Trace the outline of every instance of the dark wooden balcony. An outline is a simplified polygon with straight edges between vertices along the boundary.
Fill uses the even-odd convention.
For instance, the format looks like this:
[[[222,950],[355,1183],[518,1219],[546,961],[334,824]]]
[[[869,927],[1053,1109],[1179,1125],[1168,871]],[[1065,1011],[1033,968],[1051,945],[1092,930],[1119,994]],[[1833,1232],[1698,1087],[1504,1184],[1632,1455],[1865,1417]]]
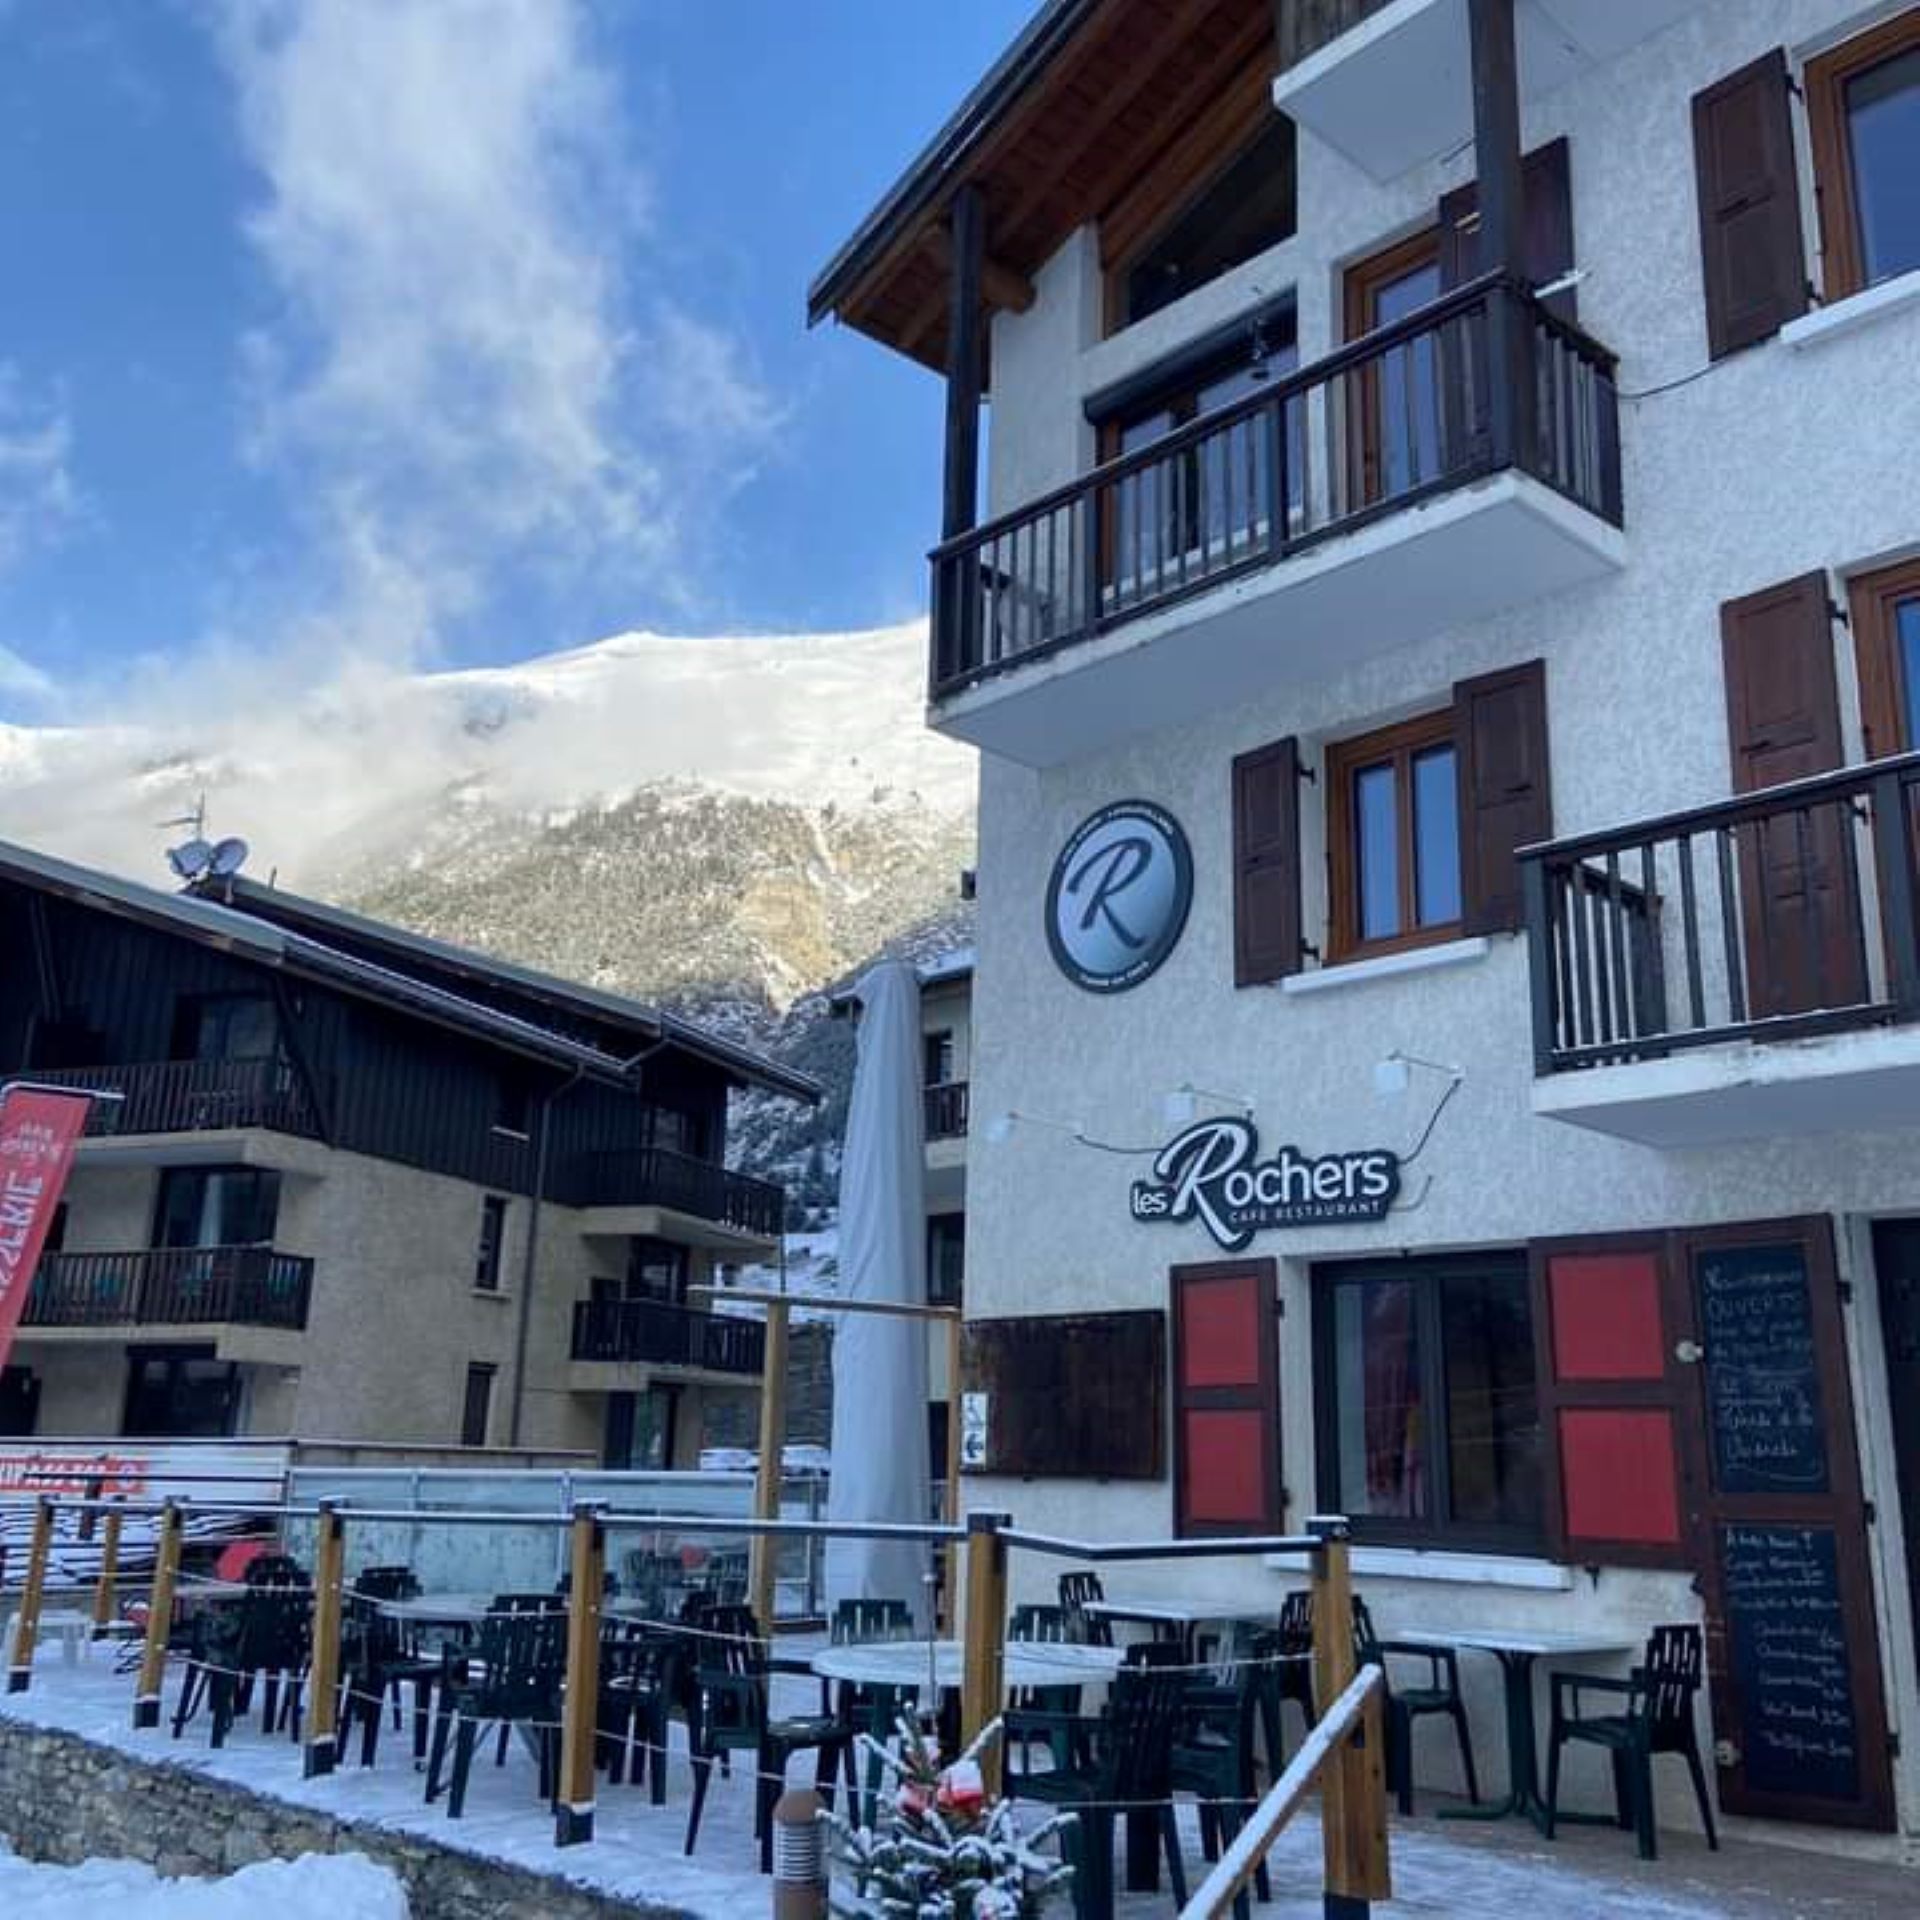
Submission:
[[[1651,1059],[1734,1041],[1778,1041],[1920,1021],[1920,927],[1915,914],[1916,788],[1920,788],[1920,754],[1910,754],[1531,849],[1523,857],[1527,885],[1535,1060],[1540,1076]]]
[[[969,1082],[959,1081],[927,1086],[924,1093],[924,1135],[928,1142],[965,1137],[968,1131],[969,1103]]]
[[[667,1148],[602,1150],[577,1156],[567,1165],[555,1187],[554,1197],[574,1207],[659,1207],[681,1212],[748,1235],[777,1238],[784,1227],[785,1197],[782,1187]]]
[[[89,1116],[88,1137],[260,1128],[312,1138],[320,1137],[317,1118],[296,1070],[287,1060],[266,1058],[245,1060],[197,1060],[26,1070],[26,1076],[41,1084],[121,1093],[122,1101],[96,1103]]]
[[[764,1371],[765,1327],[760,1321],[697,1311],[660,1300],[580,1301],[574,1305],[571,1354],[575,1361],[646,1363],[754,1376]]]
[[[997,676],[1306,553],[1325,543],[1506,471],[1525,475],[1615,529],[1622,515],[1614,355],[1504,276],[1486,275],[1333,353],[934,550],[931,695],[938,704]],[[1555,563],[1514,551],[1506,560],[1518,598],[1551,586]],[[1283,602],[1273,608],[1274,645],[1280,656],[1305,648]],[[1346,659],[1356,612],[1314,616],[1337,626]],[[1448,563],[1457,575],[1486,568],[1477,547]]]
[[[56,1252],[42,1256],[25,1303],[22,1324],[30,1328],[90,1328],[222,1324],[300,1330],[307,1324],[314,1261],[261,1246],[92,1252]]]

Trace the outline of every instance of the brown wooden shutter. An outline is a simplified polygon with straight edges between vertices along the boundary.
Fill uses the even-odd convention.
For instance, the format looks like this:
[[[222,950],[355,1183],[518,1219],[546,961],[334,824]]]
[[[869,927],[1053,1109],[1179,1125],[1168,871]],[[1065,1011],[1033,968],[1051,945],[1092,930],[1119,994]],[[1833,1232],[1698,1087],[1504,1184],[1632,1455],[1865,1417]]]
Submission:
[[[1749,1014],[1758,1018],[1850,1004],[1866,996],[1857,875],[1847,842],[1850,827],[1843,808],[1831,803],[1811,810],[1804,822],[1790,813],[1738,830]],[[1818,570],[1724,604],[1721,611],[1732,784],[1736,793],[1749,793],[1836,769],[1844,760],[1827,576]]]
[[[1454,690],[1455,731],[1459,779],[1463,930],[1470,933],[1520,930],[1525,917],[1517,848],[1551,837],[1552,822],[1544,661],[1535,661],[1458,683]]]
[[[1807,268],[1794,156],[1787,60],[1784,49],[1776,49],[1696,95],[1692,104],[1709,354],[1713,360],[1772,336],[1783,323],[1805,312],[1808,302]]]
[[[1561,278],[1574,267],[1569,141],[1563,136],[1525,156],[1522,163],[1523,214],[1525,241],[1524,272],[1533,285],[1545,285]],[[1449,289],[1464,284],[1482,271],[1477,182],[1468,182],[1441,197],[1438,218],[1442,286]],[[1575,289],[1568,287],[1545,302],[1552,311],[1569,320],[1575,317]]]
[[[1668,1325],[1670,1250],[1661,1236],[1613,1236],[1537,1244],[1531,1249],[1538,1387],[1549,1536],[1555,1557],[1572,1564],[1689,1567],[1687,1448],[1680,1413],[1687,1385]]]
[[[1279,1442],[1279,1407],[1275,1263],[1269,1258],[1173,1268],[1171,1275],[1173,1333],[1175,1522],[1179,1537],[1280,1533],[1283,1521]]]
[[[1262,984],[1299,971],[1302,954],[1302,925],[1299,832],[1299,759],[1297,739],[1291,737],[1236,757],[1233,763],[1233,832],[1235,984],[1239,986]]]

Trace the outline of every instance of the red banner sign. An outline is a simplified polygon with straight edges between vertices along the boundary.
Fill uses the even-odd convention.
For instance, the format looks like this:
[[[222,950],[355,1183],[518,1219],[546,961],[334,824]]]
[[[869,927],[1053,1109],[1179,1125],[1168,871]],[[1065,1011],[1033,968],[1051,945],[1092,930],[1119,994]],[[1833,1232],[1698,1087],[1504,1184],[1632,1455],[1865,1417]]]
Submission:
[[[14,1086],[0,1094],[0,1366],[5,1366],[45,1240],[66,1182],[74,1150],[84,1128],[91,1100],[87,1094]]]

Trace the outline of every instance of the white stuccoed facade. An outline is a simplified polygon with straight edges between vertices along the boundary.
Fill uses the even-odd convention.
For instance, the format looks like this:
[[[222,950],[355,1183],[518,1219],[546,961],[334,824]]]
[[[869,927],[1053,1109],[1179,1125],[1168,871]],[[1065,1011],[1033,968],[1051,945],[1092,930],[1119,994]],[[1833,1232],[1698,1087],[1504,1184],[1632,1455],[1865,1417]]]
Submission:
[[[1845,576],[1920,549],[1920,309],[1882,300],[1867,324],[1739,352],[1684,386],[1622,403],[1625,566],[1616,574],[1307,684],[1279,687],[1178,729],[1156,730],[1150,702],[1122,742],[1041,771],[983,755],[969,1166],[968,1317],[1166,1307],[1169,1266],[1223,1257],[1199,1226],[1135,1223],[1127,1189],[1148,1163],[1090,1150],[1059,1130],[1022,1124],[996,1141],[989,1121],[1008,1110],[1077,1123],[1103,1141],[1153,1147],[1172,1136],[1162,1099],[1185,1083],[1247,1096],[1267,1150],[1412,1149],[1446,1080],[1416,1067],[1404,1092],[1376,1091],[1374,1064],[1396,1049],[1465,1071],[1385,1222],[1264,1233],[1250,1250],[1281,1263],[1280,1390],[1289,1525],[1317,1510],[1309,1264],[1353,1254],[1519,1246],[1543,1237],[1826,1214],[1835,1222],[1862,1473],[1879,1522],[1869,1533],[1890,1722],[1906,1741],[1895,1769],[1903,1832],[1920,1831],[1920,1702],[1868,1220],[1920,1212],[1920,1131],[1848,1132],[1840,1095],[1837,1131],[1686,1150],[1651,1150],[1536,1114],[1524,936],[1432,949],[1400,972],[1303,973],[1281,987],[1234,988],[1229,764],[1235,754],[1295,734],[1312,768],[1321,742],[1446,704],[1455,680],[1535,658],[1546,660],[1555,834],[1610,827],[1730,794],[1720,603],[1813,568],[1830,568],[1843,605]],[[1708,367],[1690,96],[1776,45],[1802,56],[1887,12],[1823,0],[1721,0],[1523,110],[1523,145],[1569,136],[1580,327],[1618,353],[1623,396],[1663,386]],[[1471,149],[1381,184],[1302,130],[1298,235],[1140,324],[1102,341],[1096,237],[1085,228],[1038,274],[1033,308],[995,317],[989,514],[1003,513],[1086,470],[1095,456],[1083,398],[1280,291],[1295,290],[1301,366],[1337,345],[1341,266],[1430,221],[1438,195],[1472,176]],[[1102,804],[1135,796],[1169,809],[1191,839],[1196,884],[1185,935],[1159,972],[1129,993],[1081,992],[1054,967],[1041,920],[1051,862],[1076,825]],[[1627,1630],[1700,1615],[1686,1574],[1362,1551],[1359,1562],[1381,1624],[1506,1621]],[[1174,1526],[1171,1484],[975,1480],[970,1505],[1010,1507],[1025,1525],[1087,1537],[1166,1536]],[[1167,1567],[1163,1584],[1271,1601],[1297,1576],[1221,1562]],[[1325,930],[1322,790],[1305,788],[1302,811],[1306,938]],[[1502,1773],[1497,1689],[1467,1658],[1483,1778]],[[1849,760],[1861,756],[1852,642],[1834,627]],[[1422,1782],[1452,1775],[1445,1729],[1418,1737]],[[1038,1598],[1055,1569],[1016,1555],[1015,1575]],[[1695,1824],[1677,1768],[1671,1814]],[[1152,1585],[1150,1569],[1128,1569],[1109,1584]],[[1596,1803],[1598,1771],[1581,1780],[1579,1805]],[[1823,1832],[1818,1845],[1886,1846]],[[1920,1057],[1890,1037],[1897,1064]]]

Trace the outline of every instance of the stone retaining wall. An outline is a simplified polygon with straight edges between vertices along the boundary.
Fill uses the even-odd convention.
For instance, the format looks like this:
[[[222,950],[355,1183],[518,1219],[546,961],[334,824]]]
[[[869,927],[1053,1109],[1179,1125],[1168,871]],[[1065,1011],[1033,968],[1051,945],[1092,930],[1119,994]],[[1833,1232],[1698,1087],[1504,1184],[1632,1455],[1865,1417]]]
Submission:
[[[152,1763],[61,1731],[0,1719],[0,1832],[23,1858],[69,1864],[97,1856],[147,1861],[168,1876],[217,1876],[266,1858],[291,1858],[307,1852],[358,1852],[393,1870],[406,1885],[414,1920],[690,1920],[683,1908],[619,1900],[423,1839],[268,1798],[176,1765]]]

